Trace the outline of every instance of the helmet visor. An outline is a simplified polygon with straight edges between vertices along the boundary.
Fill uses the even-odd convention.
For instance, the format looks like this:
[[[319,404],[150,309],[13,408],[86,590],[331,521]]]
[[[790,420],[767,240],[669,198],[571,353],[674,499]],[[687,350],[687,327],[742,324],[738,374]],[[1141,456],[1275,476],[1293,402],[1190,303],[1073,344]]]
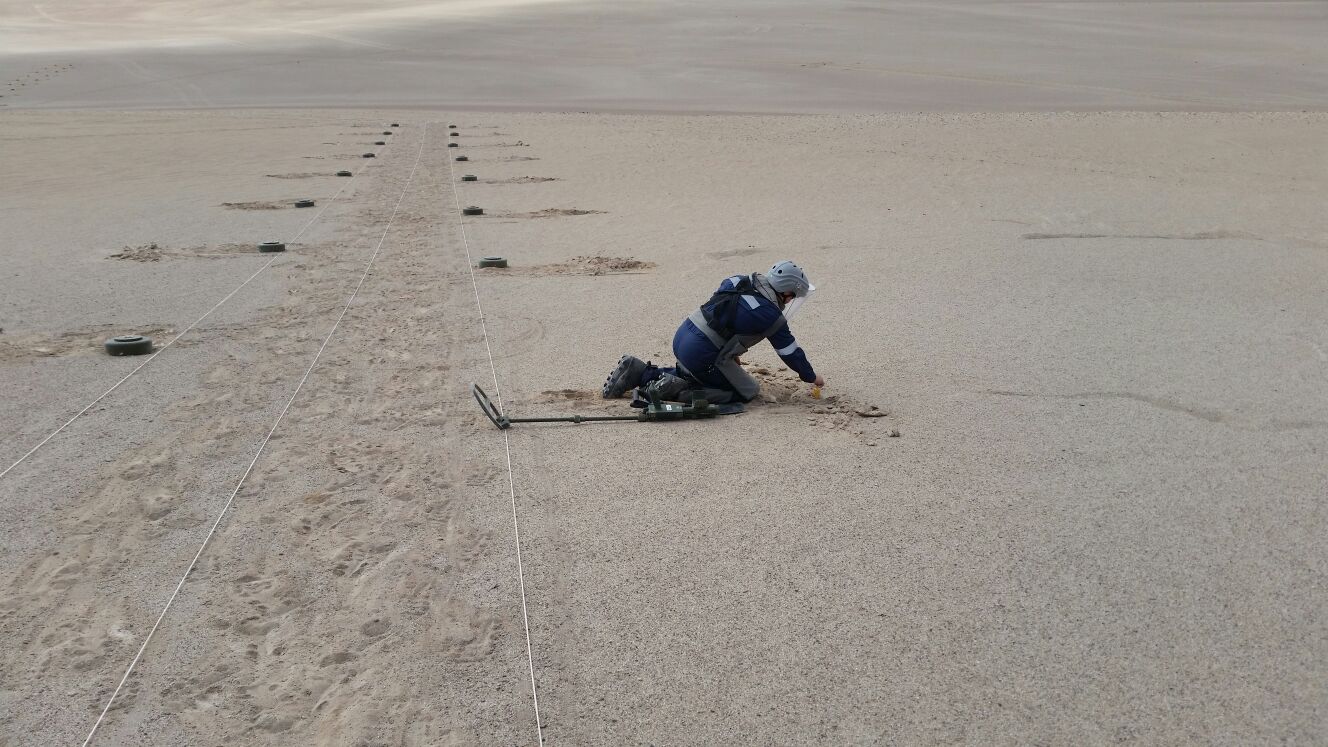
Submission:
[[[799,296],[788,302],[783,311],[784,320],[789,320],[800,310],[803,305],[812,295],[817,288],[809,283],[807,292],[803,295]]]

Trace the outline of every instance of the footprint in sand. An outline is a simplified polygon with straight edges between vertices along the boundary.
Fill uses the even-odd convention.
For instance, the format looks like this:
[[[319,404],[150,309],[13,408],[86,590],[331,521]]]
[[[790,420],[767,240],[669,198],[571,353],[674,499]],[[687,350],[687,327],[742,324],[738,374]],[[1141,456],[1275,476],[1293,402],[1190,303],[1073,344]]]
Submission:
[[[546,390],[540,393],[547,401],[574,400],[581,401],[595,399],[595,394],[588,391],[569,389],[563,389],[559,390]]]
[[[350,662],[357,658],[355,654],[348,652],[340,652],[324,656],[319,663],[319,667],[325,667]]]

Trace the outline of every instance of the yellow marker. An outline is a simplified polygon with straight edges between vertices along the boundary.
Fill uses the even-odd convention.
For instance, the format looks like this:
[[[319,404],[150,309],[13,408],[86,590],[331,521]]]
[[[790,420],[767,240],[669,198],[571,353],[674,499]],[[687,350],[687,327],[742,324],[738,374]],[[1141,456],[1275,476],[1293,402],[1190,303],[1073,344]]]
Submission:
[[[821,388],[818,386],[813,386],[811,390],[811,396],[815,399],[821,399]]]

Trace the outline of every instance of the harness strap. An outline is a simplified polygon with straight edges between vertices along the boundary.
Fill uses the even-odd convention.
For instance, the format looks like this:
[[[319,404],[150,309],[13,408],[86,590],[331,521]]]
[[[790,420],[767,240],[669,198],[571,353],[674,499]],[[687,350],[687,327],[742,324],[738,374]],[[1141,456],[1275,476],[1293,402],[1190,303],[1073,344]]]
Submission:
[[[751,276],[739,277],[732,289],[718,291],[701,307],[687,317],[719,351],[719,358],[725,358],[735,353],[740,354],[761,339],[767,339],[782,328],[787,321],[781,312],[774,323],[759,336],[737,334],[735,330],[724,330],[728,335],[715,328],[705,315],[708,308],[715,317],[715,322],[721,324],[727,321],[719,316],[726,311],[725,316],[732,316],[735,304],[743,300],[753,309],[760,307],[751,291],[766,295],[761,283]]]
[[[750,277],[739,277],[732,288],[716,291],[699,309],[701,316],[705,319],[706,327],[713,335],[707,334],[713,344],[721,346],[735,335],[736,331],[733,327],[737,313],[737,305],[740,299],[745,300],[752,308],[756,308],[758,304],[752,293],[756,289]]]
[[[710,326],[701,309],[697,309],[687,318],[718,348],[723,348],[727,341],[722,337]]]

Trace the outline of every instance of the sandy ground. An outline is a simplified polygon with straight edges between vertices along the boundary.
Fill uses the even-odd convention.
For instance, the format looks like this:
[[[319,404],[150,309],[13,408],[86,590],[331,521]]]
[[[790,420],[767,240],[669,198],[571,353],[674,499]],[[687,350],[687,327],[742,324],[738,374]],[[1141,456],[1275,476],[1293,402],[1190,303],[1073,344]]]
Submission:
[[[359,3],[0,3],[0,445],[0,746],[82,743],[219,516],[223,517],[98,731],[97,744],[847,744],[1319,743],[1328,732],[1328,615],[1324,439],[1328,429],[1328,159],[1325,155],[1328,11],[1318,2],[856,3],[643,3],[387,0],[366,18]],[[511,452],[469,397],[470,382],[496,388],[513,414],[624,413],[594,393],[621,352],[665,361],[674,326],[724,277],[795,257],[820,289],[793,327],[829,387],[817,401],[763,348],[748,358],[765,394],[747,413],[724,421],[659,425],[523,425],[509,431]],[[153,359],[105,357],[102,339],[141,331],[170,346]],[[470,272],[467,254],[508,256],[511,268]],[[289,241],[286,254],[257,254],[263,240]]]
[[[821,289],[795,327],[833,398],[814,402],[765,349],[751,358],[767,381],[767,401],[733,420],[681,425],[525,426],[510,431],[535,666],[546,740],[565,744],[873,742],[1314,742],[1325,728],[1324,463],[1328,227],[1322,217],[1321,115],[1096,114],[767,117],[457,114],[463,148],[445,148],[448,118],[396,113],[6,114],[22,162],[6,188],[6,262],[4,376],[5,465],[134,364],[95,353],[105,329],[184,328],[266,260],[225,246],[300,230],[306,210],[231,210],[222,204],[331,196],[342,185],[322,173],[336,164],[363,168],[304,238],[211,317],[0,482],[4,504],[2,741],[60,745],[83,738],[332,324],[402,199],[365,285],[102,727],[105,744],[524,744],[536,741],[502,437],[480,418],[465,388],[490,378],[452,192],[487,211],[465,225],[471,252],[509,256],[512,269],[479,273],[499,380],[514,413],[621,412],[592,392],[622,351],[662,358],[675,323],[723,276],[797,256]],[[403,124],[367,167],[357,156],[389,119]],[[156,244],[158,261],[123,260],[124,247]],[[101,179],[50,178],[95,160]],[[874,404],[888,417],[854,415]]]

